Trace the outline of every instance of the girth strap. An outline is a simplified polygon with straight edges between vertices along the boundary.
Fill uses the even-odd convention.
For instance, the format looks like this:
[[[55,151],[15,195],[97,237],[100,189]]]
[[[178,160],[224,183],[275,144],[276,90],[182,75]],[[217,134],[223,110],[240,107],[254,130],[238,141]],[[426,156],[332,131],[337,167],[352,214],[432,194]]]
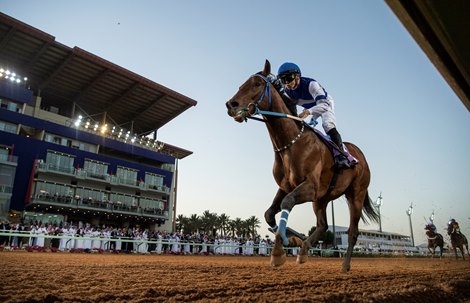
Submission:
[[[324,195],[329,195],[333,190],[334,189],[337,182],[338,176],[341,170],[336,164],[334,167],[334,172],[330,183],[326,194]]]

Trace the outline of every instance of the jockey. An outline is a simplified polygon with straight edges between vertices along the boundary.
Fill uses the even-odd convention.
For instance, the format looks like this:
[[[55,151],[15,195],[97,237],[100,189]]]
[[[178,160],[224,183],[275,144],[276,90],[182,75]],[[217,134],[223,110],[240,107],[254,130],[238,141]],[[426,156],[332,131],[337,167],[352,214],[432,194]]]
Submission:
[[[336,128],[336,119],[334,109],[334,100],[316,80],[301,76],[301,70],[295,63],[286,62],[279,67],[278,76],[285,88],[284,93],[298,105],[303,107],[304,111],[298,115],[302,119],[312,115],[311,123],[317,124],[316,119],[321,116],[323,128],[330,138],[339,148],[343,153],[344,151],[342,140],[340,135]],[[350,167],[349,161],[345,155],[340,153],[337,159],[337,165],[340,167]]]
[[[452,226],[454,232],[455,231],[457,233],[461,233],[460,230],[460,228],[458,222],[454,219],[452,218],[449,222],[448,224]]]
[[[431,223],[429,224],[432,232],[435,233],[436,233],[436,229],[437,229],[434,223]]]

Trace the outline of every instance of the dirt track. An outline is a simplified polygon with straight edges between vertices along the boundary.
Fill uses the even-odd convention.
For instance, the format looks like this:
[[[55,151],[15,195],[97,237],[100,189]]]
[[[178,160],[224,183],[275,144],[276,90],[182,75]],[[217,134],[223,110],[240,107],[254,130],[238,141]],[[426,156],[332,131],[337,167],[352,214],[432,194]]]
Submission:
[[[351,272],[345,274],[341,272],[341,259],[325,258],[310,258],[306,264],[298,265],[293,257],[289,257],[287,263],[281,268],[271,268],[267,257],[137,255],[92,254],[29,252],[0,252],[0,302],[225,302],[442,302],[450,300],[454,302],[470,302],[470,260],[393,258],[353,258]]]

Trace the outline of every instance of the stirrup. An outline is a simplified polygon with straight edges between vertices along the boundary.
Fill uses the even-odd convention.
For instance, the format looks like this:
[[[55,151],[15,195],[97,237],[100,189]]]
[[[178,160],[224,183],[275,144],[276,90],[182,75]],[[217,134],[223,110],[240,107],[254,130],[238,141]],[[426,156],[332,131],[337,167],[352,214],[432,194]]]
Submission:
[[[348,159],[343,155],[339,155],[341,156],[338,156],[335,162],[336,165],[341,168],[350,168],[351,166]]]

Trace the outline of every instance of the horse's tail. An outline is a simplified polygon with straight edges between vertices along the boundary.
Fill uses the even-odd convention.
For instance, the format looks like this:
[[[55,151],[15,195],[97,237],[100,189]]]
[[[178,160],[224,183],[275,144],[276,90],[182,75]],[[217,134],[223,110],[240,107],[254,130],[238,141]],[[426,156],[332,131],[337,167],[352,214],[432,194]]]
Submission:
[[[364,210],[361,215],[361,219],[362,219],[364,223],[368,223],[367,219],[368,217],[372,222],[379,223],[380,219],[379,215],[377,212],[376,208],[372,205],[372,201],[367,190],[364,200],[363,206],[363,210]],[[365,216],[366,214],[367,218],[363,215],[365,210]]]

